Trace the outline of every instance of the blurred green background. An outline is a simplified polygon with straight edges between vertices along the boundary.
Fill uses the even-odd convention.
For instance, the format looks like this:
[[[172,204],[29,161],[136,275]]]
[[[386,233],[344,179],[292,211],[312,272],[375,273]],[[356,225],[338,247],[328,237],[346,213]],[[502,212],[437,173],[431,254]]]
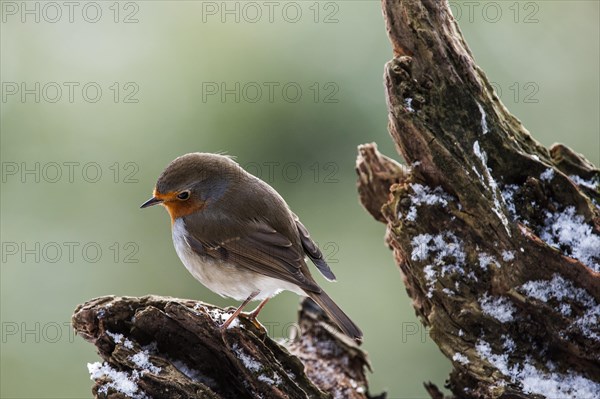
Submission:
[[[86,363],[99,360],[92,345],[73,335],[68,323],[74,307],[88,299],[107,294],[137,296],[153,294],[199,299],[220,305],[237,305],[202,288],[181,265],[172,246],[167,214],[159,207],[141,211],[138,206],[149,197],[158,174],[175,156],[194,151],[226,152],[280,191],[323,249],[338,277],[337,285],[318,280],[363,329],[374,372],[370,377],[372,393],[388,390],[391,398],[424,398],[423,380],[442,385],[451,367],[419,325],[403,287],[401,276],[383,240],[384,226],[374,221],[357,202],[354,167],[357,145],[375,140],[383,153],[397,157],[386,129],[387,116],[382,83],[383,64],[392,56],[378,1],[298,2],[209,2],[193,1],[75,2],[72,9],[60,3],[2,1],[1,52],[1,149],[2,171],[1,204],[1,398],[76,398],[92,396]],[[595,1],[500,2],[452,2],[453,10],[478,62],[494,83],[506,105],[542,143],[563,142],[600,164],[599,111],[599,4]],[[284,292],[265,308],[260,319],[272,325],[272,336],[282,337],[295,319],[298,297]]]

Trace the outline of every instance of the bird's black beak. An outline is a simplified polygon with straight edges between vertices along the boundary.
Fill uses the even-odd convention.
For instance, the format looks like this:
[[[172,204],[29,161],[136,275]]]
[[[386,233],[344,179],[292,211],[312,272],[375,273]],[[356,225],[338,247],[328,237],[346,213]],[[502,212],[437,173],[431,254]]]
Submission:
[[[163,202],[163,200],[152,197],[147,201],[143,203],[140,207],[140,208],[144,208],[159,204]]]

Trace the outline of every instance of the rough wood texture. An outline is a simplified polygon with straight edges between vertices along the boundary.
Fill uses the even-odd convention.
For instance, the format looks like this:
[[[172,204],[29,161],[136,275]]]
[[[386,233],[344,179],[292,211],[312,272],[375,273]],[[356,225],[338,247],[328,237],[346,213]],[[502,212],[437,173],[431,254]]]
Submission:
[[[447,386],[457,398],[600,398],[600,171],[582,156],[559,144],[549,150],[536,141],[515,117],[503,106],[483,72],[476,65],[445,0],[384,0],[382,6],[395,58],[386,64],[384,75],[391,136],[409,168],[405,169],[378,153],[374,144],[360,146],[357,166],[360,201],[375,218],[387,224],[386,239],[403,274],[405,285],[417,314],[440,349],[454,364]],[[443,397],[434,385],[425,385],[432,398]]]
[[[352,340],[337,332],[317,306],[310,299],[303,302],[299,320],[300,334],[290,345],[290,351],[268,337],[265,329],[241,317],[238,325],[221,332],[219,327],[230,313],[214,306],[190,300],[152,296],[138,298],[108,296],[91,300],[76,309],[72,319],[76,333],[95,345],[104,363],[90,366],[95,382],[93,393],[96,398],[339,398],[368,399],[365,371],[369,366],[365,354]]]

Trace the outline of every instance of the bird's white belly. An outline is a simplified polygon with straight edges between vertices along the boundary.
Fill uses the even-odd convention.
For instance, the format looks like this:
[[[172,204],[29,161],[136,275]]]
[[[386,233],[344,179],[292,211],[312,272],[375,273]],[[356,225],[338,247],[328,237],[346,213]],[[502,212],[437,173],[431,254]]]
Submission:
[[[295,284],[266,276],[227,262],[223,262],[196,254],[188,244],[185,239],[186,232],[183,220],[177,219],[173,226],[172,237],[176,251],[183,264],[194,277],[213,292],[225,297],[229,297],[242,301],[249,297],[253,292],[260,292],[253,300],[261,300],[272,297],[285,289],[302,295],[306,294]]]

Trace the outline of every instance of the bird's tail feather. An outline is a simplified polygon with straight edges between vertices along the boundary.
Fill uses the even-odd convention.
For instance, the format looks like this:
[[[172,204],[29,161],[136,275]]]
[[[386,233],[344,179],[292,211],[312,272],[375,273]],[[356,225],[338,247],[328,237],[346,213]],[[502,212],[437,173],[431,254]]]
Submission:
[[[362,341],[363,334],[359,327],[352,321],[330,297],[323,291],[319,293],[308,291],[307,295],[321,307],[326,313],[340,328],[348,336],[358,341]]]

